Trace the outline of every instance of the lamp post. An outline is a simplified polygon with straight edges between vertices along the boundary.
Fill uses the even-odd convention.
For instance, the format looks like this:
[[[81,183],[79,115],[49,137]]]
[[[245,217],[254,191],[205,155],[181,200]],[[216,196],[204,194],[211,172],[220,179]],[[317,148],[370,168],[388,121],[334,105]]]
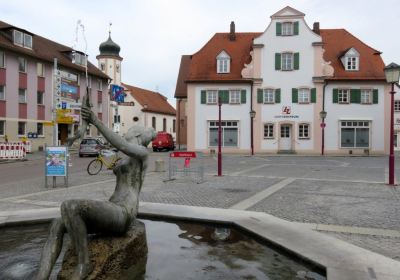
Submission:
[[[255,117],[256,113],[256,111],[252,110],[248,113],[250,114],[251,122],[251,128],[250,126],[251,130],[250,132],[251,134],[251,155],[254,155],[254,146],[253,129],[253,121]]]
[[[221,137],[222,133],[221,122],[221,110],[222,102],[221,97],[218,97],[219,116],[218,121],[218,176],[222,176],[222,161],[221,144]]]
[[[395,93],[394,88],[394,84],[398,82],[399,81],[400,71],[400,66],[394,63],[392,63],[387,66],[384,69],[387,83],[391,83],[391,88],[390,95],[391,93],[390,114],[390,143],[389,166],[389,185],[394,185],[394,166],[395,162],[394,153],[394,142],[393,144],[394,136],[394,95]]]
[[[318,114],[320,114],[321,122],[320,127],[321,125],[322,132],[322,136],[320,137],[322,137],[321,141],[322,139],[321,150],[321,155],[324,155],[324,147],[325,137],[324,130],[326,125],[325,121],[326,115],[327,117],[327,112],[323,110]]]

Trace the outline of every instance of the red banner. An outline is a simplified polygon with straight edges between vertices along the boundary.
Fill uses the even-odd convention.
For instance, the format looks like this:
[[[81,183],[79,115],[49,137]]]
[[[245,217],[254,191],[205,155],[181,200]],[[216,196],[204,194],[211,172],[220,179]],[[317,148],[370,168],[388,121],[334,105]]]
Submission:
[[[196,153],[194,152],[172,152],[171,154],[170,152],[170,157],[175,158],[196,158]]]

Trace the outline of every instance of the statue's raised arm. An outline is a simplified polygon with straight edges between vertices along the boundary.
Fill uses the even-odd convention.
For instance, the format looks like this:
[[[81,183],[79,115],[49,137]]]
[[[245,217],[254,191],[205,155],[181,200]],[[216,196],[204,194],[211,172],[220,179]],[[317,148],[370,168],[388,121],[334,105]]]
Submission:
[[[149,155],[146,146],[142,146],[147,139],[153,139],[155,135],[153,130],[138,127],[133,131],[129,130],[125,138],[124,138],[117,134],[107,127],[98,119],[90,108],[83,106],[81,110],[82,118],[95,126],[100,132],[109,142],[113,146],[125,154],[131,157],[135,157],[144,158]]]

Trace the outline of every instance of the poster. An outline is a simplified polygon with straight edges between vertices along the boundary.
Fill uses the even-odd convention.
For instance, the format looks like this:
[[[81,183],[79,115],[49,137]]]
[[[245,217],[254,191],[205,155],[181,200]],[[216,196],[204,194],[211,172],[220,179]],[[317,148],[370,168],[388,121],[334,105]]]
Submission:
[[[46,176],[67,176],[67,148],[65,147],[46,147],[45,177]]]

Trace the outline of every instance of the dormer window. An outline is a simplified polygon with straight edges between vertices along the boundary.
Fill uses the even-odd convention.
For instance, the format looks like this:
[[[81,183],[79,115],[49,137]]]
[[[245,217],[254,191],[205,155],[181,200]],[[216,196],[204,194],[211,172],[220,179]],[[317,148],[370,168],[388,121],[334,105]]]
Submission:
[[[359,69],[359,58],[360,54],[359,53],[356,49],[352,48],[350,48],[343,56],[341,59],[343,65],[346,71],[358,71]]]
[[[13,43],[16,45],[31,49],[32,49],[32,36],[28,34],[22,32],[18,30],[13,30]]]
[[[358,70],[358,57],[347,57],[346,60],[346,70],[352,71],[351,70],[355,71],[353,70]]]
[[[85,66],[86,64],[86,56],[83,54],[77,52],[73,52],[72,55],[72,63],[79,64],[77,65]]]
[[[217,57],[217,73],[230,73],[230,56],[224,51],[222,51]]]

